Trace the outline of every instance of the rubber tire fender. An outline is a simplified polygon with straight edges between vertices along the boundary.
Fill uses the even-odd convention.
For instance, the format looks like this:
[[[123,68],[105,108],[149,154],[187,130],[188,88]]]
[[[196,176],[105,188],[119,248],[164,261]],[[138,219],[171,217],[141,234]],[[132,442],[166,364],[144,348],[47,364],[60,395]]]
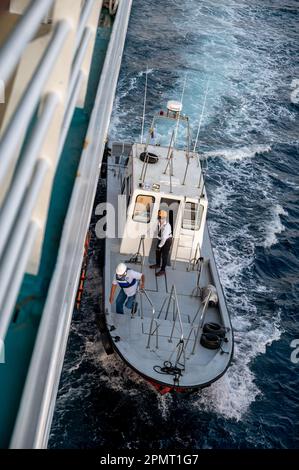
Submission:
[[[215,334],[209,333],[203,333],[201,336],[200,343],[202,346],[208,349],[215,350],[220,348],[221,344],[221,338]]]
[[[208,333],[215,334],[220,337],[223,338],[224,338],[226,334],[226,328],[217,323],[211,322],[210,323],[206,323],[203,328],[203,333]]]

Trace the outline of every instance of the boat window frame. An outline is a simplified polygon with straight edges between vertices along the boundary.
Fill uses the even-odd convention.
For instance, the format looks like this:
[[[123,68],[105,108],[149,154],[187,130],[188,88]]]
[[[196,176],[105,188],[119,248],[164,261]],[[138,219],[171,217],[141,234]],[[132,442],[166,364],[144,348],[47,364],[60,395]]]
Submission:
[[[132,216],[132,220],[135,222],[140,223],[144,223],[148,224],[150,223],[152,218],[153,210],[156,200],[156,199],[153,195],[141,193],[141,194],[136,195],[133,212]],[[138,198],[141,197],[146,197],[151,198],[152,202],[150,204],[150,212],[147,211],[148,216],[147,217],[147,221],[145,220],[136,220],[135,218],[136,214],[135,213],[136,209],[136,205],[138,202]]]

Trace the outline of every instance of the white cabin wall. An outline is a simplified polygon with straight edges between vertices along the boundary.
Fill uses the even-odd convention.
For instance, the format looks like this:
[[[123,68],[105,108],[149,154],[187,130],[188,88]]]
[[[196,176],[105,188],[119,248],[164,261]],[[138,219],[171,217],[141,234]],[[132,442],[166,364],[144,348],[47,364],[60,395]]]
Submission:
[[[121,242],[120,253],[123,254],[134,254],[137,252],[141,236],[144,235],[145,239],[144,243],[145,247],[145,256],[148,256],[150,251],[153,239],[156,235],[157,225],[157,217],[160,204],[160,200],[161,196],[160,193],[150,192],[146,192],[141,189],[139,190],[135,190],[132,196],[127,213],[127,221]],[[148,223],[137,222],[133,220],[133,216],[137,195],[144,195],[153,196],[155,199],[150,222]]]

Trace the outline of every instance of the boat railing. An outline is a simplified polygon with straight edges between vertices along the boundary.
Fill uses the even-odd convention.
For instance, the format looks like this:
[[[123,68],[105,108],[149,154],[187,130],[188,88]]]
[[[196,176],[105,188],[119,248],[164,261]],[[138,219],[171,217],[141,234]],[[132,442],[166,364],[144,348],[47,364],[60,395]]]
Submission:
[[[198,187],[200,191],[200,196],[202,197],[204,193],[205,180],[205,176],[208,170],[208,159],[203,157],[200,157],[199,153],[197,156],[198,160],[198,165],[200,169],[200,175],[199,180]],[[203,160],[205,163],[205,165],[202,164]]]
[[[150,347],[151,339],[155,334],[156,338],[156,349],[160,348],[159,347],[158,341],[159,339],[159,332],[158,334],[159,325],[156,319],[152,318],[151,322],[150,329],[148,336],[148,340],[146,348],[149,349]]]
[[[170,295],[170,298],[173,302],[173,322],[170,336],[168,341],[171,343],[173,338],[174,330],[177,323],[178,323],[180,332],[180,339],[183,340],[184,336],[182,320],[181,314],[178,301],[176,289],[176,286],[173,284]],[[166,319],[168,315],[168,312],[166,312]]]
[[[199,339],[200,332],[202,328],[204,322],[205,316],[209,303],[211,295],[211,291],[209,291],[209,293],[206,299],[205,300],[201,313],[198,325],[197,326],[196,334],[194,343],[191,354],[194,355],[195,351],[196,345]],[[194,326],[194,324],[198,314],[199,314],[200,309],[199,309],[196,314],[191,325]]]
[[[197,243],[194,254],[193,258],[192,255],[192,250],[191,251],[189,260],[187,268],[187,271],[194,271],[196,266],[197,266],[198,271],[200,268],[200,263],[199,265],[200,259],[200,245],[201,244]],[[192,248],[193,248],[194,241],[195,237],[195,232],[194,235],[192,242]]]
[[[186,347],[184,335],[183,324],[179,305],[178,300],[176,288],[175,284],[173,284],[171,291],[170,297],[173,302],[173,322],[171,331],[169,339],[168,338],[169,343],[172,343],[175,328],[178,323],[179,329],[180,338],[175,348],[174,352],[176,352],[176,358],[174,367],[182,366],[183,371],[185,369],[185,365],[186,357],[185,358]],[[180,362],[182,358],[183,356],[183,362]]]
[[[0,339],[4,341],[10,323],[17,298],[25,272],[37,274],[47,215],[47,210],[54,176],[76,106],[83,100],[91,63],[91,56],[101,9],[101,2],[74,0],[70,9],[70,1],[64,2],[56,0],[31,1],[18,22],[0,49],[0,82],[13,88],[11,96],[20,95],[18,102],[14,106],[9,98],[4,107],[4,118],[2,123],[0,143],[0,222],[1,230],[0,251]],[[47,25],[47,44],[43,49],[41,40],[36,36],[42,23],[50,14],[51,18]],[[31,79],[25,83],[30,68],[29,53],[40,56],[33,70]]]
[[[140,264],[141,266],[141,272],[143,272],[143,268],[145,259],[145,235],[142,235],[140,238],[137,252],[129,259],[126,261],[129,263],[136,264]],[[141,252],[142,249],[142,254]]]
[[[148,339],[146,347],[148,350],[150,347],[151,339],[155,334],[156,336],[156,347],[158,350],[158,345],[159,335],[158,331],[159,329],[159,325],[156,317],[155,308],[153,303],[150,297],[145,289],[140,289],[139,287],[138,292],[140,301],[140,305],[141,319],[145,318],[144,317],[143,302],[143,296],[145,297],[150,306],[151,310],[151,319],[149,331],[148,335]]]

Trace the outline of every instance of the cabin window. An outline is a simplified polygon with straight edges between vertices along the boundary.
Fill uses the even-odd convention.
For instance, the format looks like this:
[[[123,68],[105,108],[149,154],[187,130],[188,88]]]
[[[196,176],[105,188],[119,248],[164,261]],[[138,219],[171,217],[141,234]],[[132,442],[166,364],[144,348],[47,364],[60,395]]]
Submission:
[[[199,204],[192,202],[186,202],[185,205],[183,217],[182,226],[183,229],[194,230],[199,230],[202,216],[203,212],[203,206]]]
[[[150,222],[153,208],[155,202],[155,198],[153,196],[143,195],[138,195],[136,199],[134,211],[133,216],[133,220],[137,222],[148,223]]]

